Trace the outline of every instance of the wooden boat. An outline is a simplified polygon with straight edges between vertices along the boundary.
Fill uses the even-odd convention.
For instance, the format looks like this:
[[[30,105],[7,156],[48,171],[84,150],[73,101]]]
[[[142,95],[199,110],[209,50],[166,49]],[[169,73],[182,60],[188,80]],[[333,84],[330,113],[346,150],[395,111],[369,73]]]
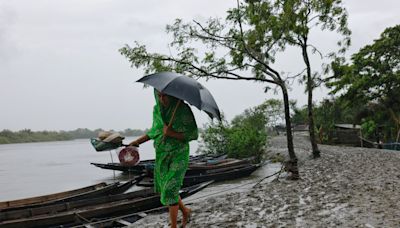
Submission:
[[[167,211],[168,207],[163,206],[161,207],[157,207],[146,210],[141,213],[132,213],[124,215],[106,217],[93,222],[87,223],[83,223],[79,225],[74,225],[73,228],[81,228],[86,227],[84,228],[90,227],[92,228],[123,227],[135,225],[133,223],[142,218],[148,213],[154,212]],[[208,182],[204,182],[200,184],[192,186],[182,189],[180,195],[182,199],[192,195],[198,192],[214,182],[210,181]],[[69,227],[68,225],[63,227]]]
[[[107,217],[119,216],[151,209],[156,208],[161,206],[159,195],[154,193],[152,189],[145,189],[129,193],[83,200],[32,209],[28,209],[2,215],[3,221],[0,222],[0,227],[10,228],[17,227],[40,227],[59,226],[66,227],[80,224],[94,219],[98,220]],[[213,182],[208,182],[182,189],[180,194],[182,198],[184,198],[197,192],[209,185]]]
[[[216,157],[197,156],[191,158],[188,169],[186,175],[194,174],[193,175],[206,172],[206,170],[226,168],[229,167],[235,167],[242,164],[249,164],[250,159],[245,159],[241,160],[222,157]],[[125,166],[119,163],[109,163],[105,164],[99,163],[91,163],[91,164],[101,168],[126,172],[138,175],[142,173],[148,173],[150,176],[154,167],[154,160],[147,160],[142,162],[135,166]]]
[[[127,193],[112,195],[108,195],[91,198],[85,199],[79,199],[67,202],[58,202],[54,204],[39,206],[41,207],[25,208],[16,210],[8,211],[0,213],[0,221],[12,220],[26,218],[43,215],[64,212],[69,210],[78,209],[84,207],[112,202],[123,200],[127,200],[140,197],[147,197],[153,194],[153,190],[149,188],[146,189]]]
[[[158,208],[151,210],[146,211],[142,213],[134,213],[126,215],[114,217],[106,218],[103,219],[98,221],[88,223],[84,223],[80,225],[73,226],[70,228],[105,228],[126,227],[134,227],[134,223],[139,220],[145,217],[147,212],[153,212],[151,211],[157,212],[166,211],[169,209],[166,207],[160,207],[162,208]],[[68,227],[70,226],[66,226],[64,227]]]
[[[101,163],[89,163],[95,166],[100,168],[105,169],[120,171],[130,173],[136,175],[143,173],[147,168],[147,167],[152,169],[151,166],[153,166],[154,162],[145,164],[141,162],[138,165],[134,166],[126,166],[119,163],[105,163],[107,164]]]
[[[204,175],[197,175],[185,176],[184,181],[184,186],[189,186],[194,184],[212,180],[215,181],[224,181],[229,180],[236,179],[248,176],[261,166],[257,164],[249,164],[245,166],[240,165],[239,167],[231,169],[230,167],[227,171],[223,170],[214,170],[206,171],[208,172]]]
[[[122,183],[118,182],[104,186],[104,187],[81,193],[52,200],[45,201],[38,203],[20,206],[13,206],[6,208],[0,210],[1,214],[6,213],[4,212],[24,209],[30,209],[44,206],[53,205],[59,203],[64,203],[84,199],[107,195],[111,195],[118,194],[122,193],[126,191],[141,180],[145,176],[140,176],[133,180]]]
[[[241,160],[237,159],[227,158],[228,159],[209,160],[201,162],[191,162],[189,165],[188,169],[191,170],[207,170],[218,169],[223,168],[232,167],[243,164],[249,164],[249,161],[247,160]]]
[[[42,203],[45,202],[59,199],[69,197],[71,196],[80,194],[98,189],[106,187],[108,185],[107,184],[103,182],[98,184],[97,184],[77,189],[62,192],[51,194],[46,195],[27,198],[9,201],[6,201],[0,202],[0,210],[12,207],[17,207],[29,205]]]
[[[261,166],[260,165],[248,164],[240,165],[236,167],[230,167],[214,170],[207,170],[206,173],[202,173],[194,175],[185,175],[183,185],[184,187],[194,185],[199,183],[213,180],[214,181],[222,181],[235,179],[248,176]],[[148,187],[154,185],[152,177],[146,177],[136,185],[140,186],[144,186]]]

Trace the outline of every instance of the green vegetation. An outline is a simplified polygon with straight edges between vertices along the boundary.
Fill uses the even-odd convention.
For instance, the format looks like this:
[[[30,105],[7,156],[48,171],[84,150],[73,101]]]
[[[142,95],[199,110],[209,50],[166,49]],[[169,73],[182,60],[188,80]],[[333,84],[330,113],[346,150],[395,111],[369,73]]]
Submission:
[[[100,131],[104,131],[101,129],[97,129],[93,131],[86,128],[80,128],[70,131],[31,131],[30,129],[26,129],[15,132],[8,130],[4,130],[0,132],[0,144],[18,143],[35,142],[54,141],[58,141],[78,139],[85,139],[89,138],[96,137]],[[118,132],[125,136],[138,136],[144,134],[146,131],[135,129],[126,129],[123,131]]]
[[[212,154],[222,154],[226,153],[228,157],[237,158],[243,158],[254,157],[256,161],[261,161],[263,154],[264,154],[267,140],[266,125],[253,125],[258,122],[263,122],[262,118],[259,117],[257,113],[253,113],[243,114],[229,124],[226,122],[212,123],[205,127],[204,133],[201,133],[202,140],[202,144],[199,149],[201,153]]]
[[[203,132],[201,133],[202,143],[199,148],[199,152],[207,154],[226,154],[230,157],[237,158],[243,158],[254,157],[258,162],[262,160],[265,153],[267,142],[267,128],[276,124],[280,121],[284,121],[284,117],[283,102],[275,99],[271,99],[258,106],[245,110],[242,114],[237,116],[229,123],[223,118],[223,121],[219,122],[212,121],[207,125],[205,127]]]
[[[312,70],[310,56],[317,53],[323,59],[323,55],[311,41],[309,37],[319,31],[335,32],[336,35],[342,35],[341,39],[338,43],[339,48],[338,53],[331,51],[330,56],[335,56],[344,52],[350,44],[350,31],[347,26],[347,13],[344,8],[341,0],[291,0],[287,1],[277,0],[271,0],[267,1],[248,1],[249,5],[243,5],[244,20],[250,24],[259,28],[255,30],[253,39],[255,43],[262,43],[265,39],[265,34],[272,33],[272,37],[266,37],[274,42],[277,42],[282,50],[276,50],[281,51],[290,46],[300,49],[299,61],[303,61],[305,69],[296,76],[302,76],[301,82],[306,81],[306,90],[308,94],[307,114],[313,159],[321,156],[316,142],[313,111],[313,90],[317,87],[322,76],[319,72]],[[271,55],[272,50],[264,54]]]
[[[332,67],[334,74],[332,80],[327,84],[333,89],[332,94],[344,94],[340,97],[347,102],[353,108],[358,107],[357,117],[356,122],[362,125],[366,135],[371,137],[372,133],[379,128],[385,139],[392,141],[398,141],[400,137],[400,44],[400,24],[384,30],[379,39],[375,40],[373,44],[364,46],[359,52],[352,55],[352,64],[346,64],[343,59],[338,59],[332,63]]]
[[[348,102],[342,98],[337,99],[325,99],[318,104],[314,106],[315,129],[319,143],[327,143],[331,142],[330,136],[330,132],[334,129],[335,124],[347,123],[351,123],[358,124],[355,117],[358,107],[350,106]],[[307,107],[303,107],[301,108],[294,108],[293,122],[297,124],[307,124]]]
[[[332,89],[331,95],[337,95],[330,99],[325,99],[314,108],[315,129],[319,138],[319,142],[328,143],[332,140],[329,133],[334,130],[334,125],[344,123],[361,125],[362,134],[364,138],[376,142],[380,141],[387,142],[400,141],[400,48],[400,24],[393,27],[388,28],[382,33],[380,38],[376,40],[371,44],[361,48],[359,52],[353,54],[351,59],[352,63],[345,63],[345,59],[339,57],[331,63],[331,69],[334,75],[326,80],[326,85]],[[303,124],[308,123],[307,115],[307,107],[301,108],[294,108],[293,123],[298,124]]]
[[[64,132],[46,131],[42,131],[34,132],[29,129],[25,129],[17,132],[13,132],[9,130],[4,130],[0,132],[0,144],[16,143],[31,142],[53,141],[56,141],[71,140],[72,138],[68,133]]]

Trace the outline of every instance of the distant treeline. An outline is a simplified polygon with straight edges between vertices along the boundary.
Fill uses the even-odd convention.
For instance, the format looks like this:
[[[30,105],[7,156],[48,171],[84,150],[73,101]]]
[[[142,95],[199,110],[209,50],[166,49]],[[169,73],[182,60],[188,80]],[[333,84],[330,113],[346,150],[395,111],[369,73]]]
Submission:
[[[96,137],[100,131],[105,131],[102,129],[91,130],[86,128],[80,128],[70,131],[33,131],[29,129],[26,129],[14,132],[6,129],[0,132],[0,144],[18,143],[35,142],[54,141],[58,141],[78,139],[83,139]],[[133,136],[139,136],[145,133],[148,130],[130,129],[129,128],[122,131],[117,131],[126,137]],[[113,131],[112,129],[108,131]]]

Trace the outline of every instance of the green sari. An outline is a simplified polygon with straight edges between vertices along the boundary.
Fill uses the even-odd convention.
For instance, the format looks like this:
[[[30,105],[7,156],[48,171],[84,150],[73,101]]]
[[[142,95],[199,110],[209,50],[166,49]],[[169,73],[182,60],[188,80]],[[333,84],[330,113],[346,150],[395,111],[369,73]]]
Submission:
[[[155,191],[161,194],[161,203],[164,205],[172,205],[178,203],[179,197],[179,191],[182,185],[185,174],[188,167],[189,159],[189,141],[198,139],[198,129],[192,112],[189,106],[183,102],[180,103],[176,112],[174,120],[172,124],[172,129],[177,132],[183,133],[184,137],[183,141],[170,137],[166,137],[163,141],[163,127],[169,122],[176,105],[179,100],[176,98],[169,96],[169,106],[165,107],[160,103],[156,89],[154,92],[156,103],[153,110],[153,122],[152,127],[147,134],[149,138],[154,140],[154,146],[156,153],[154,172],[154,183]]]

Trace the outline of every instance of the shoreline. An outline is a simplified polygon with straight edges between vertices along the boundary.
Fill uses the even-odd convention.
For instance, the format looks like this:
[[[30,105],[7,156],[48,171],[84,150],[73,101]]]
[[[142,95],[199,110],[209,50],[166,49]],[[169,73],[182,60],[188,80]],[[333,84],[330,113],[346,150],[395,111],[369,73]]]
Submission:
[[[295,134],[294,141],[295,151],[298,158],[301,179],[297,181],[286,180],[282,174],[279,181],[270,182],[274,177],[269,178],[256,187],[244,191],[224,194],[209,197],[189,205],[193,212],[191,220],[187,227],[400,227],[400,165],[400,153],[396,151],[351,147],[324,145],[318,145],[321,152],[321,158],[315,160],[310,158],[311,148],[308,137]],[[135,223],[132,227],[168,227],[168,213],[149,215]],[[282,136],[271,138],[268,152],[274,154],[278,153],[287,157],[286,139]],[[180,213],[177,221],[181,220]]]

